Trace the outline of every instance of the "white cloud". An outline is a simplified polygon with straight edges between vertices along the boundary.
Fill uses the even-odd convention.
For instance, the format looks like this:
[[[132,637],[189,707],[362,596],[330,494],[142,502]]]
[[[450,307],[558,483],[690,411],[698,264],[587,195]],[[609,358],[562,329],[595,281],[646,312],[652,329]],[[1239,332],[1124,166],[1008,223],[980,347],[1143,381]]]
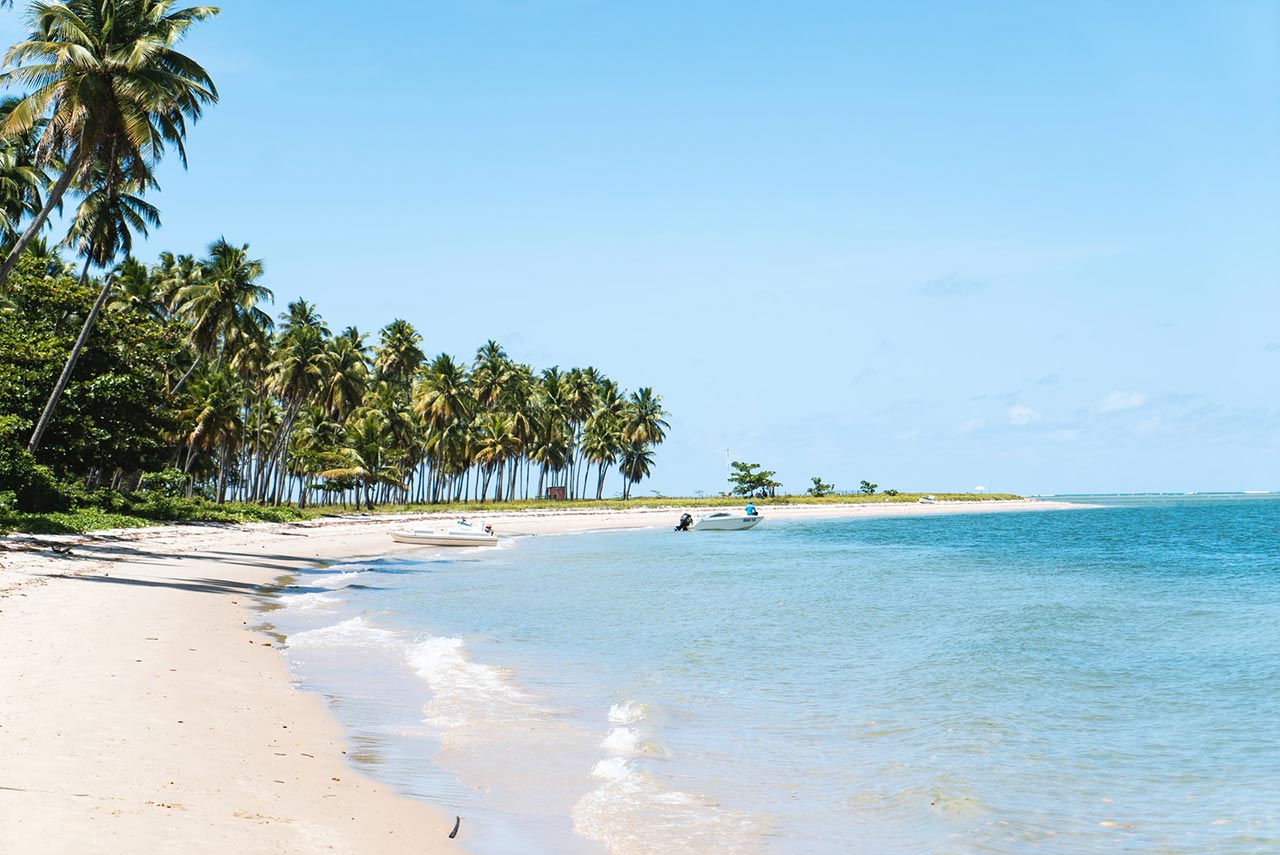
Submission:
[[[1149,399],[1146,394],[1139,392],[1114,391],[1093,404],[1092,409],[1095,413],[1106,414],[1139,408],[1148,403]]]
[[[1011,424],[1018,425],[1027,425],[1042,418],[1041,414],[1030,407],[1019,404],[1009,408],[1008,413],[1008,417]]]

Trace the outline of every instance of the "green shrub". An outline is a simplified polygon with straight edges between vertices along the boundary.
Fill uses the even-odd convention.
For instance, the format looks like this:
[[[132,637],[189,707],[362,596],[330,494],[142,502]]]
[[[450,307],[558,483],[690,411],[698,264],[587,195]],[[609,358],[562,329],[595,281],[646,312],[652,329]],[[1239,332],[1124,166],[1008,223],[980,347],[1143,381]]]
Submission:
[[[173,498],[185,497],[187,477],[181,470],[175,467],[169,467],[159,472],[148,473],[142,478],[141,489],[147,492],[155,493]]]
[[[6,416],[0,423],[0,490],[13,494],[13,506],[16,510],[26,512],[49,512],[67,510],[70,506],[70,500],[60,489],[52,470],[37,463],[35,459],[16,439],[17,420]]]

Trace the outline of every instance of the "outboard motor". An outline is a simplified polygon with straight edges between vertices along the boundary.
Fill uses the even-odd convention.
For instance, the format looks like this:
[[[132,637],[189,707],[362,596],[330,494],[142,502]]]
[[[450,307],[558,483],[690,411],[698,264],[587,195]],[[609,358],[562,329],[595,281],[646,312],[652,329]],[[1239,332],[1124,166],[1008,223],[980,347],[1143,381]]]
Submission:
[[[676,532],[688,531],[690,526],[693,522],[693,517],[688,513],[683,513],[680,518],[678,524],[675,528]]]

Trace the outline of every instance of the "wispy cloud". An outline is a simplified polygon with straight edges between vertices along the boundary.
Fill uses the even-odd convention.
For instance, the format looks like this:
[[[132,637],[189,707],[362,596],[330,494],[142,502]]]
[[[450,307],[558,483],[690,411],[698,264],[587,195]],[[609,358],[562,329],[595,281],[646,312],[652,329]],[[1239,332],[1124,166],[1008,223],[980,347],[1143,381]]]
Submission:
[[[1263,346],[1263,351],[1280,351],[1280,341],[1272,341]]]
[[[1027,425],[1042,418],[1042,414],[1030,407],[1025,405],[1018,404],[1009,408],[1008,413],[1008,418],[1010,423],[1016,425]]]
[[[964,434],[971,433],[983,427],[984,423],[982,419],[972,418],[959,427],[959,433]]]
[[[1101,414],[1107,414],[1136,409],[1144,406],[1149,402],[1149,397],[1145,393],[1129,391],[1114,391],[1092,404],[1091,408],[1094,413]]]
[[[1057,384],[1060,379],[1058,375],[1054,373],[1049,373],[1042,376],[1034,382],[1038,385],[1050,385]]]
[[[982,291],[985,287],[984,283],[953,274],[949,274],[925,283],[920,290],[921,295],[928,297],[958,297],[970,295]]]

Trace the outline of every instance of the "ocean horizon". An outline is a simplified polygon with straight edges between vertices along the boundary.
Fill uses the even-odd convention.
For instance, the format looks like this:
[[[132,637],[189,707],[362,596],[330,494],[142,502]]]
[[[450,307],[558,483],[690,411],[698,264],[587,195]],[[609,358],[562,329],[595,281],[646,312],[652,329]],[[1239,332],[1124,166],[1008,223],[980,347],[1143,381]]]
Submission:
[[[749,532],[675,534],[670,527],[513,538],[492,549],[415,552],[338,562],[290,578],[266,599],[266,620],[287,638],[286,657],[298,686],[323,695],[349,732],[351,762],[400,791],[461,815],[461,842],[478,854],[776,853],[780,855],[1067,852],[1254,853],[1280,847],[1280,495],[1201,494],[1077,497],[1094,507],[1059,512],[946,515],[911,518],[769,521]]]

